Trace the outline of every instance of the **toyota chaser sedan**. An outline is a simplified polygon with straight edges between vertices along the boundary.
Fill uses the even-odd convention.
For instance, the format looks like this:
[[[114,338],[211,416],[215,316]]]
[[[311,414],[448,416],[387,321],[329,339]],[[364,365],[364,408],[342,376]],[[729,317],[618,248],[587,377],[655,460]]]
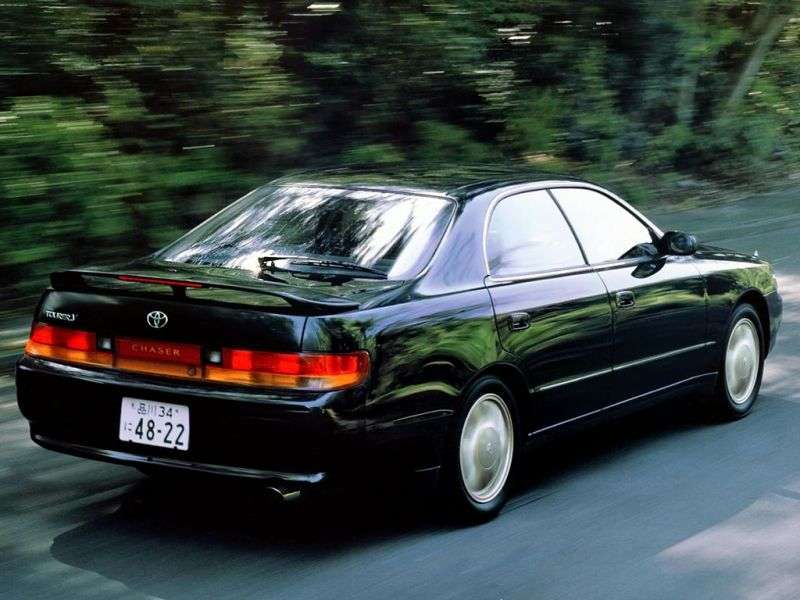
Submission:
[[[415,171],[403,177],[338,170],[277,180],[246,195],[159,252],[120,266],[56,271],[37,308],[29,340],[17,368],[18,401],[36,443],[50,450],[133,466],[165,477],[179,470],[255,479],[286,496],[329,482],[403,471],[434,472],[447,506],[467,518],[487,519],[501,510],[524,448],[548,432],[620,409],[682,394],[705,398],[722,417],[737,418],[749,413],[759,392],[764,362],[775,342],[783,307],[771,266],[758,258],[700,244],[689,234],[663,231],[611,191],[574,178],[465,170],[446,178]]]

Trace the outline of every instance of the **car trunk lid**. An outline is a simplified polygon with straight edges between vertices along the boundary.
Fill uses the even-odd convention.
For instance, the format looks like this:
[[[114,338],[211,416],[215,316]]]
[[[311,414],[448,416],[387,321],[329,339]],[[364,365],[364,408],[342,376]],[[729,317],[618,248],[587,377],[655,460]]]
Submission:
[[[100,338],[111,338],[117,352],[135,354],[136,348],[148,350],[142,342],[153,341],[152,353],[166,353],[155,357],[165,362],[175,359],[170,353],[193,357],[217,348],[244,348],[289,352],[301,350],[303,330],[307,317],[319,314],[334,314],[358,308],[358,303],[312,287],[281,285],[260,280],[248,274],[208,268],[169,268],[145,264],[118,268],[90,268],[61,271],[51,274],[52,287],[43,298],[36,317],[36,321],[94,333]]]
[[[292,308],[291,312],[306,314],[329,314],[357,309],[358,303],[310,286],[294,286],[267,282],[238,269],[224,269],[184,265],[167,267],[148,263],[136,264],[120,268],[95,268],[73,269],[55,272],[50,277],[55,290],[83,291],[92,290],[121,293],[155,295],[170,290],[175,298],[200,300],[212,298],[218,302],[242,303],[256,307],[265,306],[275,310],[284,305]],[[214,294],[204,294],[204,291],[214,290]]]

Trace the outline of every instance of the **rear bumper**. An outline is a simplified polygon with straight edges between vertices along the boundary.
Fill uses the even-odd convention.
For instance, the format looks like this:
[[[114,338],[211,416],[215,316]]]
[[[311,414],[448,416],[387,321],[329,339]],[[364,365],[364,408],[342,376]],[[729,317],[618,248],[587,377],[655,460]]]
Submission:
[[[20,410],[30,422],[32,440],[45,448],[78,456],[134,466],[152,466],[294,484],[298,486],[315,485],[334,477],[359,470],[363,449],[363,389],[316,394],[283,393],[173,381],[105,370],[86,369],[24,356],[17,364],[17,391]],[[185,451],[147,446],[119,440],[118,433],[121,401],[125,396],[189,406],[191,422],[189,449]]]
[[[309,485],[321,483],[327,478],[327,473],[291,473],[214,464],[203,463],[160,457],[155,457],[126,452],[96,448],[50,438],[40,434],[32,432],[31,436],[32,440],[44,448],[80,457],[137,467],[149,466],[182,470],[212,475],[222,475],[250,479],[269,481],[277,481],[299,485]]]

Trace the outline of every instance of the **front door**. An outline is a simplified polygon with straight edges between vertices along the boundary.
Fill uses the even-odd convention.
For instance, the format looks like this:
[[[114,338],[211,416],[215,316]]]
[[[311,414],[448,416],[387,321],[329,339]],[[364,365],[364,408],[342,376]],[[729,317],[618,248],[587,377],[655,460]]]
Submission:
[[[504,349],[510,353],[528,380],[529,394],[520,408],[527,433],[537,432],[603,408],[609,403],[611,381],[612,313],[605,287],[599,275],[588,266],[572,231],[548,191],[541,190],[513,195],[499,201],[491,214],[487,234],[488,287],[494,306],[498,332]]]
[[[614,318],[614,395],[617,402],[637,398],[698,376],[704,369],[707,354],[705,284],[691,257],[661,256],[655,251],[653,230],[626,208],[608,196],[592,190],[579,188],[564,188],[551,190],[575,231],[587,258],[604,282],[610,297]]]
[[[662,257],[632,265],[611,268],[600,272],[610,294],[614,311],[614,359],[617,394],[628,398],[663,389],[680,382],[687,381],[705,371],[707,355],[705,313],[705,287],[703,279],[689,257]]]

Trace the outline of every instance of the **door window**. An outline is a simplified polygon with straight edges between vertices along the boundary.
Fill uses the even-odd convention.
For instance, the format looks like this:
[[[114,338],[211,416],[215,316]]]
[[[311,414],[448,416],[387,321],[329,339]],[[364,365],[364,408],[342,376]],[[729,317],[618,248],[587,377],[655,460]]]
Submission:
[[[585,265],[582,253],[568,224],[548,193],[542,190],[515,195],[502,199],[494,208],[487,233],[486,248],[489,271],[495,277],[507,277]]]
[[[653,242],[653,237],[649,229],[629,211],[609,197],[591,190],[579,188],[561,188],[551,190],[575,231],[590,263],[594,264],[636,256],[635,250],[638,245]]]

